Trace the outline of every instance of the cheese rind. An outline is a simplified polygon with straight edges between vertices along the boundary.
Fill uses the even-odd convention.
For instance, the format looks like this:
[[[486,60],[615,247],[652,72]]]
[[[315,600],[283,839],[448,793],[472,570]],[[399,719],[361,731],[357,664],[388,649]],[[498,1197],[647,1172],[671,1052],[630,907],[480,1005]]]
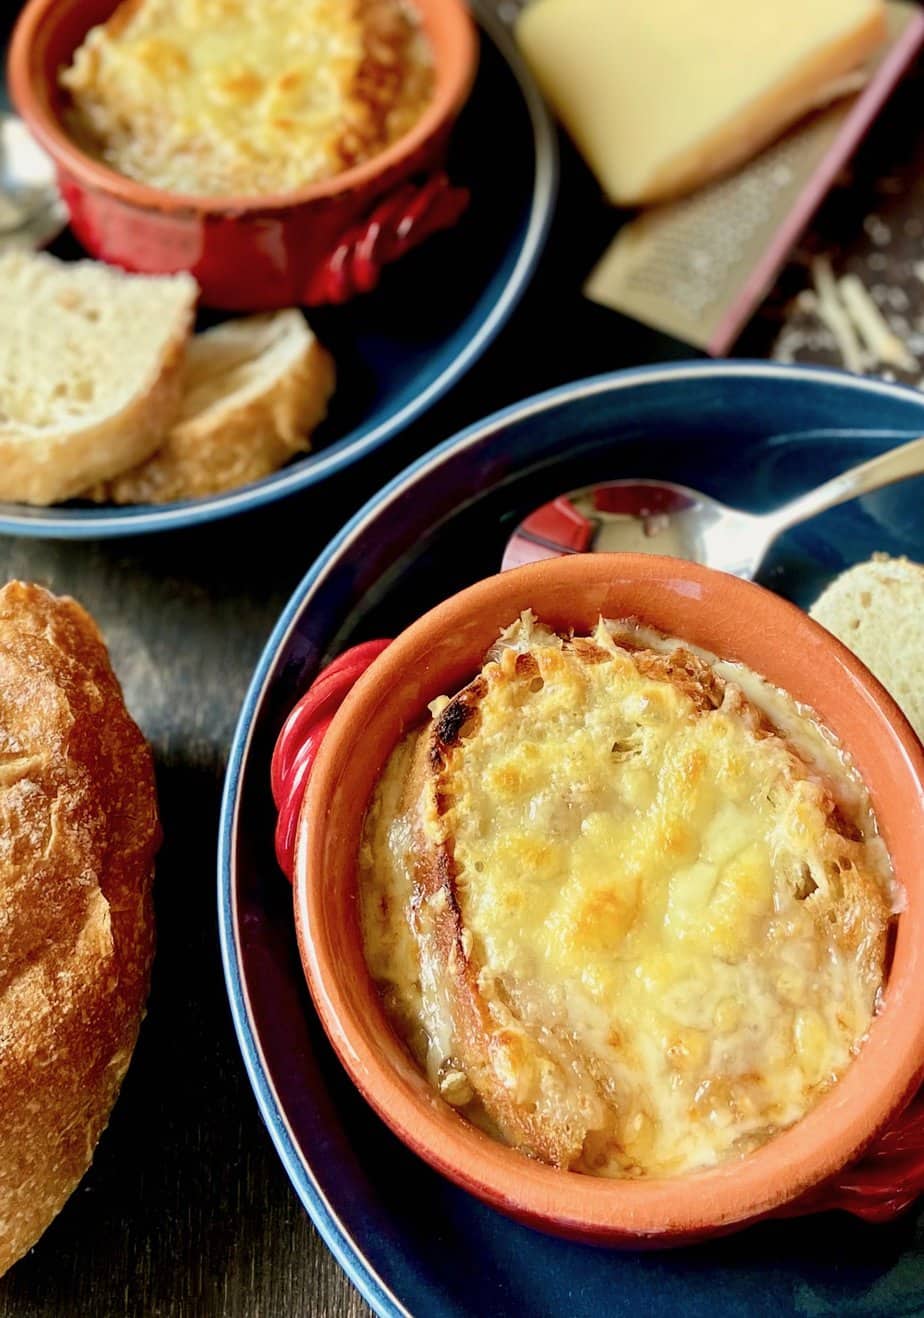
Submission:
[[[517,21],[517,40],[538,83],[612,201],[622,205],[647,204],[685,193],[748,159],[824,98],[825,88],[861,63],[886,37],[886,16],[882,0],[777,0],[742,6],[737,0],[652,0],[644,5],[612,4],[610,0],[534,0]]]

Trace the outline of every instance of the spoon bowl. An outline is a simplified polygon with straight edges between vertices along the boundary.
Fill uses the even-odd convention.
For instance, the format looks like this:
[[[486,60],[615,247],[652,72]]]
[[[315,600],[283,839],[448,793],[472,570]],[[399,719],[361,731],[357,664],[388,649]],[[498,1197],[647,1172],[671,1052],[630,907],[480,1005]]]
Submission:
[[[67,221],[67,213],[56,186],[53,162],[35,141],[20,118],[14,114],[0,113],[0,250],[8,246],[39,248],[53,240],[63,229]]]

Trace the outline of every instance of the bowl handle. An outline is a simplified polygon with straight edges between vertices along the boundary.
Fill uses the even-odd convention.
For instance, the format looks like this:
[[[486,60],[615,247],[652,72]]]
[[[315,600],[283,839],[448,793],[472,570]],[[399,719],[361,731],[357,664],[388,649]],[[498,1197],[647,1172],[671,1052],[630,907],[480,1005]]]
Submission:
[[[377,656],[390,644],[389,640],[379,639],[366,642],[347,650],[320,672],[289,714],[278,736],[271,762],[271,791],[278,814],[275,835],[275,850],[278,863],[284,874],[292,881],[295,838],[302,800],[320,745],[333,718],[349,691]]]
[[[924,1091],[923,1087],[857,1161],[841,1169],[826,1181],[770,1215],[776,1217],[791,1217],[840,1209],[872,1224],[890,1220],[909,1208],[924,1190]],[[277,739],[271,763],[271,790],[278,813],[275,841],[276,856],[281,869],[291,882],[295,836],[305,789],[325,732],[350,689],[391,641],[379,638],[350,648],[322,670],[289,714]]]
[[[777,1217],[797,1216],[840,1209],[870,1223],[887,1222],[907,1210],[924,1191],[924,1087],[890,1123],[861,1157],[801,1197],[773,1213]]]
[[[346,230],[335,247],[312,271],[303,294],[303,303],[310,306],[341,303],[358,294],[370,291],[377,285],[383,266],[397,259],[431,235],[455,224],[469,203],[468,190],[451,185],[445,173],[437,172],[421,183],[402,185],[380,200],[368,216]]]

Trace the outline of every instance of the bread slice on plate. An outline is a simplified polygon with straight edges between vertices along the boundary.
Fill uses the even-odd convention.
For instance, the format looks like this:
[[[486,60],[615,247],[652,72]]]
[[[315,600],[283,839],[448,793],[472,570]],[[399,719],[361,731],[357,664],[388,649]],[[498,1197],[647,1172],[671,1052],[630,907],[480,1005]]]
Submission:
[[[924,567],[904,558],[893,558],[878,553],[870,560],[846,571],[832,582],[810,609],[810,615],[835,635],[863,661],[896,700],[920,738],[924,739]]]
[[[159,503],[209,496],[252,482],[279,468],[296,453],[309,448],[311,433],[326,414],[327,404],[335,385],[332,357],[319,344],[300,311],[292,309],[225,322],[192,338],[187,351],[183,397],[178,417],[157,452],[144,463],[89,491],[92,499],[122,503]]]
[[[0,256],[0,499],[44,505],[73,497],[88,486],[143,461],[157,447],[179,409],[184,348],[192,326],[198,286],[189,275],[154,277],[130,275],[95,262],[61,262],[48,255],[14,251]]]
[[[154,940],[151,886],[154,854],[160,838],[151,754],[128,712],[97,627],[79,604],[15,581],[0,592],[0,1000],[0,1275],[33,1245],[63,1205],[86,1171],[127,1069],[144,1012]]]

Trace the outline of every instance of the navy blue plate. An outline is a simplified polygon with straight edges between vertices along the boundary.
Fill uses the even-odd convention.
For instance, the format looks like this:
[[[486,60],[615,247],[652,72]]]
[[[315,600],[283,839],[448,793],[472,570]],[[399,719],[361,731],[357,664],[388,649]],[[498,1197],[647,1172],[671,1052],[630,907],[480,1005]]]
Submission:
[[[329,416],[314,438],[314,451],[261,481],[220,496],[160,506],[102,507],[75,504],[45,509],[0,503],[0,532],[26,536],[80,539],[131,535],[191,526],[257,507],[313,485],[348,466],[408,426],[455,384],[491,343],[525,291],[543,247],[556,196],[558,167],[556,135],[543,104],[504,27],[474,4],[482,28],[481,59],[476,84],[453,136],[448,168],[453,181],[470,187],[471,207],[456,228],[433,239],[384,272],[379,289],[344,306],[311,311],[311,324],[337,360],[338,387]]]
[[[220,833],[219,911],[227,986],[242,1052],[263,1117],[295,1189],[336,1257],[377,1313],[424,1318],[505,1315],[652,1315],[907,1315],[924,1313],[924,1214],[913,1212],[891,1226],[867,1227],[843,1215],[766,1224],[708,1245],[670,1253],[620,1253],[557,1241],[515,1224],[445,1182],[402,1147],[352,1089],[318,1026],[303,981],[292,929],[291,894],[273,859],[269,758],[282,719],[323,661],[351,643],[396,632],[439,599],[497,569],[507,537],[524,514],[556,494],[597,480],[637,474],[677,479],[743,508],[762,511],[897,442],[924,433],[924,397],[909,389],[825,370],[752,363],[709,363],[647,368],[569,385],[507,409],[441,445],[398,476],[357,514],[310,569],[283,614],[259,664],[240,717],[227,776]],[[878,550],[924,559],[924,477],[831,511],[783,537],[760,579],[805,606],[834,574]]]

